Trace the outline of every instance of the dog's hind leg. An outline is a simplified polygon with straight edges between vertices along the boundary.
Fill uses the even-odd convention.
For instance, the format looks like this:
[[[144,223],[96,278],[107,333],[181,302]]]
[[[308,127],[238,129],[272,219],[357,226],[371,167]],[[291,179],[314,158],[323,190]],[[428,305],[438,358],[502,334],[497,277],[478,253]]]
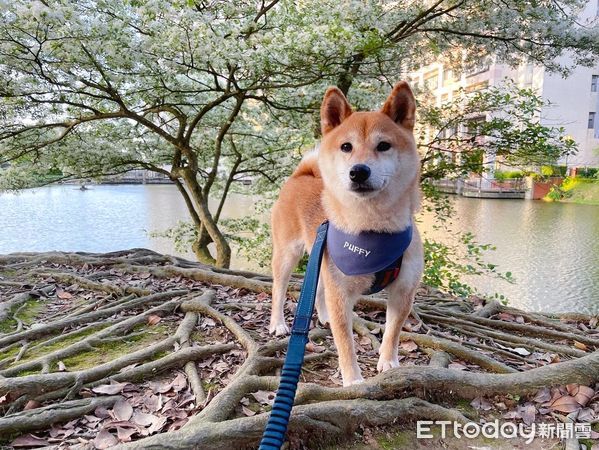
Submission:
[[[273,281],[272,294],[272,306],[269,332],[278,336],[289,333],[289,329],[285,322],[284,313],[284,307],[286,296],[287,287],[293,270],[297,265],[304,251],[304,247],[301,241],[295,242],[288,242],[283,245],[274,243],[273,247],[272,268]]]

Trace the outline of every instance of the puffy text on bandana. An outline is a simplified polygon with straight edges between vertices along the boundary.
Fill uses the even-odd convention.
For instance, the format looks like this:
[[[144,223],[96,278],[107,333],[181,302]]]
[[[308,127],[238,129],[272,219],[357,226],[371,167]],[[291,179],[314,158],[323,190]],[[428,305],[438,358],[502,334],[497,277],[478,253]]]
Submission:
[[[345,242],[343,246],[343,247],[348,249],[348,250],[363,256],[366,257],[372,253],[371,251],[361,248],[346,241]]]

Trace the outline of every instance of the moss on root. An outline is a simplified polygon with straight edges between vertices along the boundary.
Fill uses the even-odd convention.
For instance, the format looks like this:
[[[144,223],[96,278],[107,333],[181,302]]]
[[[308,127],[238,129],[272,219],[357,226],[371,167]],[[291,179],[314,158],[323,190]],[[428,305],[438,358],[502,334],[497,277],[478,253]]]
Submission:
[[[22,321],[24,325],[31,325],[45,310],[45,306],[41,299],[31,298],[21,305],[15,306],[10,310],[7,319],[0,321],[0,334],[7,334],[16,331],[18,323],[13,317],[18,310],[18,318]]]
[[[160,324],[149,327],[145,325],[138,327],[132,331],[138,333],[147,329],[147,332],[129,336],[125,335],[121,340],[117,340],[99,345],[92,350],[85,352],[61,360],[69,371],[82,370],[108,362],[125,354],[133,352],[150,344],[163,340],[166,336],[171,335],[174,331],[173,327]],[[58,370],[57,363],[50,369],[53,371]]]

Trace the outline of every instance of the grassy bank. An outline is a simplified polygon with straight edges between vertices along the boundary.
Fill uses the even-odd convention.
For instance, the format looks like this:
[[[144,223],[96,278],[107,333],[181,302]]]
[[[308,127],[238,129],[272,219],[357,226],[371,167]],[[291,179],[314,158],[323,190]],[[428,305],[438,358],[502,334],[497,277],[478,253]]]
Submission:
[[[557,201],[582,204],[599,205],[599,180],[595,180],[582,178],[567,178],[559,188],[554,188],[544,199],[548,201]]]

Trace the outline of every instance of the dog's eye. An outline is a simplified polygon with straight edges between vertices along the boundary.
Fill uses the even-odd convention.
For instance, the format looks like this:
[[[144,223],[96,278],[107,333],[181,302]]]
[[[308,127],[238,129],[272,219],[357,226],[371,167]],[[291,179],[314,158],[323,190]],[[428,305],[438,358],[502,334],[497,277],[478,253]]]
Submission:
[[[381,152],[389,150],[391,148],[391,144],[387,142],[383,141],[377,145],[377,151],[381,151]]]
[[[351,152],[353,147],[351,143],[346,143],[348,142],[344,143],[343,143],[340,148],[341,148],[341,151],[346,152]]]

